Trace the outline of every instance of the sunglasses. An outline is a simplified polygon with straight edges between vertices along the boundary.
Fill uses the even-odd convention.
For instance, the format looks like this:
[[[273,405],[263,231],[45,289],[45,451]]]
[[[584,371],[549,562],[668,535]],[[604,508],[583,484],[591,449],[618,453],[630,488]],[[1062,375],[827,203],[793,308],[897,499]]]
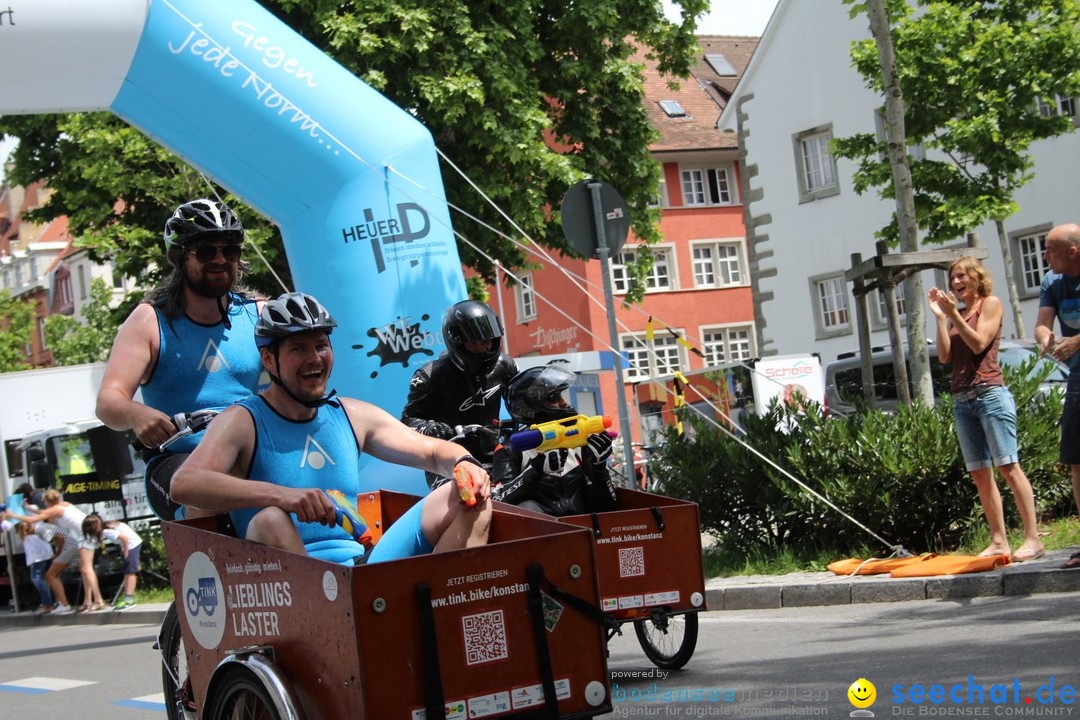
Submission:
[[[206,263],[210,262],[216,258],[219,251],[226,262],[235,262],[240,258],[242,251],[241,245],[237,244],[227,244],[225,245],[203,245],[199,246],[192,251],[197,260],[202,263]]]

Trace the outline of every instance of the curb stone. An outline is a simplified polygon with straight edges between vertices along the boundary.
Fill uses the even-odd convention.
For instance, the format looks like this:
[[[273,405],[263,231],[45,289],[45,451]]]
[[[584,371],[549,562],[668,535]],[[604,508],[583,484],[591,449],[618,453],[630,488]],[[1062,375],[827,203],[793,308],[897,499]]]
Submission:
[[[764,610],[785,608],[909,601],[943,600],[978,597],[1010,596],[1068,592],[1080,592],[1080,570],[1061,570],[1060,565],[1080,547],[1050,551],[1040,559],[1012,565],[985,573],[914,578],[893,578],[877,575],[849,577],[837,576],[830,572],[803,572],[777,576],[745,576],[709,579],[706,584],[707,609],[714,611]],[[167,603],[141,604],[122,611],[109,610],[86,614],[36,615],[31,612],[0,612],[0,627],[13,626],[144,624],[160,626],[168,607]]]
[[[1059,567],[1078,547],[1047,552],[1041,559],[1011,565],[986,573],[935,576],[920,578],[894,578],[879,575],[859,576],[838,576],[830,572],[803,572],[777,576],[744,576],[711,579],[705,584],[708,610],[746,610],[888,602],[1023,595],[1080,591],[1080,570],[1064,570]]]

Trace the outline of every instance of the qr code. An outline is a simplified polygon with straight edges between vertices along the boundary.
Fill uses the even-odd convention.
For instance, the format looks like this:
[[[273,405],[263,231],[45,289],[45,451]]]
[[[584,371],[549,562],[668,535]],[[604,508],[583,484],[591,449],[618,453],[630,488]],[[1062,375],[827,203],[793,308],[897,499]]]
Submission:
[[[489,612],[462,617],[462,624],[464,635],[464,644],[467,665],[476,665],[501,660],[508,658],[508,650],[504,614],[501,609]]]
[[[619,548],[619,565],[620,577],[628,577],[641,576],[645,575],[645,568],[643,547]]]

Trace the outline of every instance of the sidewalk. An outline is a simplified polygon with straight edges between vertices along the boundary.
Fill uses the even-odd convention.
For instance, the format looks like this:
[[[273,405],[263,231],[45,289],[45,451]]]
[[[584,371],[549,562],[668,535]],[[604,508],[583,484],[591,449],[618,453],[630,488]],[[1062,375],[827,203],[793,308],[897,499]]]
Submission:
[[[1060,566],[1078,547],[1048,552],[1037,560],[1014,564],[989,572],[916,578],[894,578],[879,575],[839,576],[829,572],[803,572],[777,576],[744,576],[709,579],[705,585],[708,610],[743,610],[925,600],[1020,595],[1080,591],[1080,569],[1062,570]]]
[[[10,611],[0,611],[0,627],[27,627],[51,625],[76,625],[139,624],[161,625],[168,607],[168,603],[155,603],[151,604],[139,604],[121,611],[110,609],[88,613],[68,613],[60,615],[36,615],[31,611],[15,613]]]
[[[894,578],[878,576],[837,576],[830,572],[803,572],[777,576],[743,576],[711,579],[706,582],[706,601],[709,610],[744,610],[853,604],[1021,595],[1080,591],[1080,569],[1061,570],[1060,566],[1078,547],[1051,551],[1040,559],[1011,565],[991,572],[921,578]],[[108,610],[85,614],[35,615],[31,612],[0,612],[0,627],[23,627],[64,624],[139,624],[160,625],[169,605],[162,603],[141,605],[121,611]]]

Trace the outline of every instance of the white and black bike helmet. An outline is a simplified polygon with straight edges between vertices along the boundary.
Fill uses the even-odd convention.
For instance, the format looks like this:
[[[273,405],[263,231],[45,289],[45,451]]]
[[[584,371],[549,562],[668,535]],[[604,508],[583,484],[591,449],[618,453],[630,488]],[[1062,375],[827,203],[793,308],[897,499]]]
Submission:
[[[205,199],[196,199],[180,205],[166,223],[164,233],[164,241],[167,252],[174,246],[184,247],[194,240],[223,235],[242,243],[244,238],[242,223],[237,216],[229,207],[215,200]]]
[[[313,296],[299,292],[285,293],[275,299],[266,302],[255,325],[256,344],[260,347],[266,347],[277,341],[297,333],[315,330],[320,330],[330,334],[337,324],[331,315]]]

